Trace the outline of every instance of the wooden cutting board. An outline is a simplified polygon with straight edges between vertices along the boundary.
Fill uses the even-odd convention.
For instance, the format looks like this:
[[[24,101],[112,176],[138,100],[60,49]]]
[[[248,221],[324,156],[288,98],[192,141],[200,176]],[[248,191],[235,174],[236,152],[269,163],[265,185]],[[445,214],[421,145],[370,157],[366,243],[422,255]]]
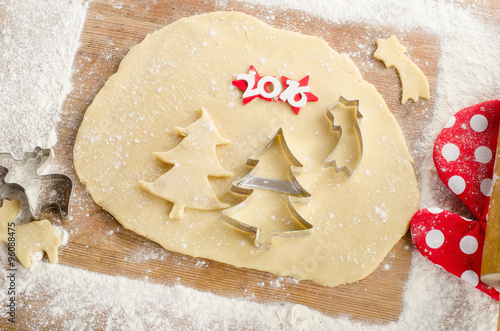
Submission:
[[[180,18],[220,10],[237,10],[254,16],[277,28],[282,28],[320,37],[338,52],[348,54],[358,65],[365,80],[375,85],[400,124],[418,168],[421,160],[416,151],[422,136],[422,130],[431,119],[438,71],[439,48],[437,38],[418,30],[400,31],[392,27],[348,23],[339,25],[296,11],[262,7],[233,2],[194,0],[159,0],[145,4],[132,0],[122,0],[119,5],[110,4],[108,0],[94,0],[90,6],[75,63],[73,90],[65,103],[61,121],[57,129],[59,138],[55,150],[55,171],[68,174],[75,181],[72,221],[62,224],[70,234],[69,243],[59,250],[60,264],[106,274],[122,276],[133,279],[146,279],[150,282],[169,285],[178,284],[232,298],[239,297],[266,303],[292,302],[302,304],[331,316],[348,315],[353,319],[378,323],[398,320],[402,307],[402,294],[408,274],[413,247],[408,234],[398,243],[375,272],[365,279],[355,283],[332,288],[320,286],[308,281],[299,282],[258,271],[235,267],[214,261],[199,259],[167,251],[151,241],[123,228],[116,220],[93,202],[76,176],[72,162],[72,150],[76,134],[86,109],[109,76],[116,72],[120,62],[132,46],[143,40],[146,35]],[[395,69],[386,69],[382,63],[372,57],[378,38],[387,38],[394,34],[406,48],[408,57],[415,61],[429,79],[432,99],[401,105],[401,85]],[[33,307],[19,312],[20,327],[29,324],[30,314],[36,313],[36,303],[31,303]]]

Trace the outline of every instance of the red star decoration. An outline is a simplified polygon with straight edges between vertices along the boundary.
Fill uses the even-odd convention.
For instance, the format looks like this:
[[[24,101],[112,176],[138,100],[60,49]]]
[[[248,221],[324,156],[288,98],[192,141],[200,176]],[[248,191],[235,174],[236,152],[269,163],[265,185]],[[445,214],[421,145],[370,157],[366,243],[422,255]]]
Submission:
[[[248,73],[254,76],[255,82],[253,87],[252,85],[252,89],[256,88],[259,81],[263,76],[260,76],[257,71],[253,65],[250,65]],[[248,87],[248,83],[244,80],[235,80],[231,82],[233,83],[232,84],[244,92],[246,91]],[[254,96],[243,98],[243,104],[245,105],[249,103],[251,101],[258,97],[264,100],[268,101],[272,101],[272,99],[270,98],[266,98],[259,94]],[[268,91],[266,87],[267,87],[268,83],[264,88],[267,92]]]
[[[308,92],[304,92],[307,98],[307,101],[318,101],[318,97],[313,94],[314,93]],[[309,75],[307,75],[299,81],[298,82],[300,87],[308,86],[309,79]],[[280,76],[284,87],[285,87],[289,86],[285,83],[290,79],[284,76]],[[300,110],[300,107],[295,107],[291,105],[290,105],[295,114],[298,115]],[[300,100],[300,94],[296,94],[294,98],[295,102],[296,101]],[[282,101],[279,97],[279,95],[277,100]]]

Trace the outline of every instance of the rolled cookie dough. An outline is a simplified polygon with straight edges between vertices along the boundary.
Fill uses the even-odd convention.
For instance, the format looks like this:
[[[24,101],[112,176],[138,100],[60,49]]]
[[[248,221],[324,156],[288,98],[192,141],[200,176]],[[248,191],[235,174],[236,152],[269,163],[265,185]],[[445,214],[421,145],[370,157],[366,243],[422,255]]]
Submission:
[[[110,77],[87,110],[78,133],[74,149],[74,163],[78,175],[95,201],[116,218],[123,226],[160,244],[168,250],[219,261],[239,267],[246,267],[332,286],[362,279],[373,271],[408,228],[410,218],[418,208],[419,193],[408,150],[400,128],[381,97],[372,85],[363,80],[355,64],[346,56],[339,54],[318,38],[272,28],[259,20],[237,12],[218,12],[181,19],[150,35],[132,49],[122,61],[117,73]],[[153,182],[172,167],[155,158],[153,153],[172,150],[181,140],[174,127],[186,127],[198,119],[202,108],[206,109],[221,135],[232,142],[216,148],[219,164],[235,176],[227,178],[210,178],[210,182],[219,200],[234,207],[243,200],[230,192],[231,183],[245,176],[251,170],[245,166],[247,157],[266,145],[279,128],[283,128],[288,146],[304,167],[297,179],[312,196],[309,203],[295,206],[300,215],[314,226],[312,234],[294,238],[274,237],[270,250],[256,249],[250,236],[221,221],[221,210],[210,211],[186,208],[182,221],[169,219],[172,203],[149,194],[139,187],[138,181]],[[364,146],[360,164],[351,177],[323,167],[325,159],[332,153],[338,140],[326,115],[328,107],[337,103],[340,95],[349,100],[359,100],[359,110],[363,115],[360,125]],[[255,99],[246,105],[242,104],[242,92],[230,84],[239,73],[247,73],[250,65],[254,65],[261,75],[284,76],[297,81],[310,74],[309,87],[320,100],[307,103],[297,116],[287,103]],[[254,215],[259,218],[267,209],[264,201],[261,212],[256,208]]]

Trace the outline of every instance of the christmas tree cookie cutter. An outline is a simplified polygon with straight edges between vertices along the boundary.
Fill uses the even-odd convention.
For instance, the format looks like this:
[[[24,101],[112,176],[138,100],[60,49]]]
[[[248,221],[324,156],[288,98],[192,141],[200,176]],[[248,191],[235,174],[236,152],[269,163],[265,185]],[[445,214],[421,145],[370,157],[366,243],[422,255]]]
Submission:
[[[290,150],[285,140],[282,128],[280,128],[268,144],[252,155],[247,158],[247,165],[254,169],[241,179],[232,183],[231,191],[235,193],[248,196],[242,203],[222,211],[222,220],[236,228],[255,237],[255,244],[256,248],[271,249],[271,238],[275,236],[286,237],[290,237],[306,235],[312,233],[313,229],[313,225],[304,219],[295,209],[293,205],[294,202],[307,202],[311,196],[299,183],[294,175],[302,168],[302,164],[297,160]],[[252,201],[252,195],[255,190],[265,190],[279,192],[289,196],[286,205],[291,217],[301,229],[282,231],[273,231],[264,235],[261,228],[241,221],[234,217],[239,211],[248,206],[248,203]],[[274,144],[278,144],[285,157],[290,165],[289,180],[259,177],[255,175],[260,156],[263,156]]]
[[[343,172],[346,176],[350,177],[357,168],[361,162],[363,151],[363,141],[362,134],[360,129],[359,122],[363,117],[359,110],[359,100],[348,100],[341,96],[336,104],[329,107],[325,115],[332,124],[332,131],[339,135],[339,139],[332,153],[325,159],[324,168],[333,167],[336,173]],[[340,117],[348,117],[346,121],[342,121],[343,123],[337,125],[335,117],[340,118]],[[350,157],[341,156],[342,163],[336,159],[340,153],[349,153]],[[345,114],[350,108],[354,108],[354,116],[349,116]]]
[[[55,208],[58,209],[64,221],[68,219],[71,211],[71,199],[73,183],[70,177],[66,175],[53,173],[54,174],[39,175],[40,170],[46,163],[52,155],[51,150],[36,147],[34,151],[25,153],[20,160],[15,159],[10,153],[0,153],[0,206],[3,205],[3,200],[19,200],[20,204],[20,208],[19,213],[16,219],[17,224],[33,221],[39,217],[44,211]]]

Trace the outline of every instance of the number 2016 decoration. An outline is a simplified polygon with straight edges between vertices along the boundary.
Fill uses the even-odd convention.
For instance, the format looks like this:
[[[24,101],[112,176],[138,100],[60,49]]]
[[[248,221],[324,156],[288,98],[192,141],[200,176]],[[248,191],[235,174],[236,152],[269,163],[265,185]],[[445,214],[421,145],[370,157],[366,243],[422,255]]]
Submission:
[[[231,83],[243,91],[243,104],[246,105],[257,97],[267,101],[278,101],[287,102],[291,107],[294,112],[298,115],[301,107],[304,107],[308,101],[317,101],[318,99],[315,95],[310,92],[310,87],[308,86],[309,76],[304,77],[298,82],[290,79],[284,76],[281,77],[281,82],[274,76],[260,76],[254,66],[250,66],[248,74],[238,74],[237,79]],[[282,88],[281,83],[287,88],[282,92]],[[272,90],[268,89],[272,84]]]

